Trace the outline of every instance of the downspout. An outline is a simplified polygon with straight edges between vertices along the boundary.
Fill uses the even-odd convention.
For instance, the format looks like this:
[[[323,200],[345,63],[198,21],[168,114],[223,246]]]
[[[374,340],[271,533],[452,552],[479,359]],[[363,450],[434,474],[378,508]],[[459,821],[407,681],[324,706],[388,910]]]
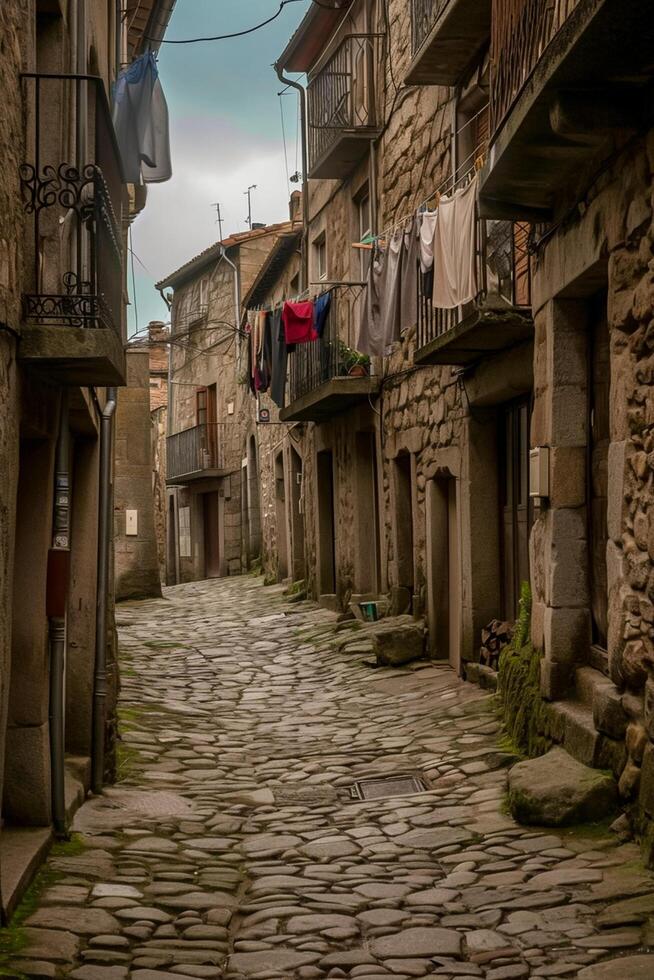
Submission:
[[[228,256],[225,248],[221,245],[221,258],[232,268],[234,275],[234,304],[235,330],[238,331],[239,346],[240,348],[240,330],[241,318],[240,307],[241,303],[240,296],[241,292],[240,273],[237,266]]]
[[[308,179],[307,128],[307,94],[305,88],[298,82],[287,77],[283,73],[283,68],[278,61],[274,66],[279,81],[288,86],[297,90],[299,94],[300,104],[301,146],[302,172],[302,203],[303,223],[301,279],[300,287],[302,292],[309,287],[308,262],[309,212]]]
[[[167,298],[161,287],[157,289],[170,314],[170,331],[168,347],[168,374],[167,397],[166,432],[167,439],[171,434],[173,409],[174,386],[172,382],[173,367],[172,362],[172,355],[173,345],[172,341],[173,329],[172,304]],[[169,567],[171,560],[174,567],[174,584],[179,584],[181,579],[180,567],[179,538],[178,491],[176,487],[172,489],[173,509],[173,530],[174,552],[172,556],[168,554],[168,545],[166,549],[167,572],[172,571]],[[166,507],[166,520],[170,519],[168,501]]]
[[[109,586],[112,504],[111,470],[113,437],[113,418],[116,407],[116,387],[109,387],[107,391],[107,400],[102,410],[100,426],[99,519],[95,660],[93,702],[93,726],[91,787],[95,794],[102,792],[104,778],[105,734],[105,710],[107,690],[106,665],[107,625],[107,607]]]
[[[62,389],[58,439],[56,454],[52,545],[48,557],[47,590],[47,611],[49,623],[50,666],[49,685],[49,716],[52,816],[55,833],[59,838],[67,836],[65,796],[65,710],[66,618],[70,562],[70,473],[69,469],[70,445],[68,392]]]

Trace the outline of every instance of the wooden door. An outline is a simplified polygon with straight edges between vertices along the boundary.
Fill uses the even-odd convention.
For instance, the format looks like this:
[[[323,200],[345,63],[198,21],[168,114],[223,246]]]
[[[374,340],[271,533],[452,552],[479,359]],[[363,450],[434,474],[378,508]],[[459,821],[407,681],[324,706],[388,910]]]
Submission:
[[[606,310],[606,294],[603,293],[592,306],[589,342],[589,442],[587,492],[588,500],[590,592],[591,599],[592,643],[606,650],[607,640],[608,592],[606,554],[608,538],[607,521],[608,477],[608,452],[610,440],[609,418],[610,414],[610,361],[609,338]]]
[[[503,406],[500,411],[500,491],[502,616],[508,620],[514,620],[518,616],[521,584],[530,580],[529,563],[529,534],[533,518],[529,490],[529,439],[530,399],[522,399]]]
[[[336,526],[334,509],[335,503],[333,461],[333,455],[331,450],[324,450],[317,453],[317,487],[318,505],[317,509],[318,525],[319,557],[319,589],[321,595],[333,595],[336,591],[336,549],[335,530]]]
[[[455,479],[447,479],[448,531],[448,549],[447,553],[448,571],[448,658],[451,666],[458,674],[460,670],[461,650],[461,611],[462,607],[459,536],[459,523],[457,497],[457,485]]]
[[[219,498],[217,490],[203,494],[203,521],[205,565],[205,578],[215,578],[220,576],[219,520]]]

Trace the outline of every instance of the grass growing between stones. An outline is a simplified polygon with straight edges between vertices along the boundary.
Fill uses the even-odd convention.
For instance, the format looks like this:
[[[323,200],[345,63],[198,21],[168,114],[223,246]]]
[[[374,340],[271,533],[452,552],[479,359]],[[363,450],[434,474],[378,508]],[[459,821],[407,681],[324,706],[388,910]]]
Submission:
[[[0,929],[0,976],[22,977],[23,975],[8,966],[9,962],[19,956],[27,942],[24,926],[25,922],[40,906],[41,897],[44,891],[55,884],[63,877],[63,873],[54,868],[47,862],[39,870],[13,913],[9,925]],[[69,840],[56,842],[51,846],[48,858],[79,856],[86,849],[80,835],[72,834]]]
[[[540,694],[540,654],[533,648],[530,637],[532,595],[529,585],[525,581],[522,585],[518,617],[511,642],[502,652],[499,659],[499,687],[502,716],[506,731],[506,737],[513,751],[532,757],[544,754],[552,746],[552,740],[548,735],[548,709]]]

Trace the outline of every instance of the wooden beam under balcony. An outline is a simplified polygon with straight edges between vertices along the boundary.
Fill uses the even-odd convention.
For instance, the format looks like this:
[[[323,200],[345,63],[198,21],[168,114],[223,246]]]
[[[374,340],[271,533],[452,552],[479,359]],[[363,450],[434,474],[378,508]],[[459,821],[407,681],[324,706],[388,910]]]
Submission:
[[[412,0],[413,57],[405,78],[406,84],[421,85],[435,84],[447,86],[456,85],[487,43],[490,35],[492,0]]]
[[[126,373],[125,356],[122,341],[117,331],[111,328],[99,328],[91,329],[75,326],[39,324],[23,324],[19,349],[19,360],[25,365],[58,384],[76,386],[120,386],[126,384]]]
[[[627,5],[610,0],[568,0],[569,12],[563,23],[552,28],[539,48],[533,44],[525,48],[523,39],[539,31],[537,22],[522,30],[507,31],[502,52],[495,51],[494,59],[503,69],[493,78],[491,96],[494,130],[488,160],[480,176],[480,213],[487,218],[523,219],[535,222],[550,221],[580,196],[590,177],[615,146],[644,124],[649,111],[645,94],[653,76],[654,22],[648,0],[634,0]]]
[[[284,422],[325,422],[359,404],[367,402],[371,398],[379,394],[382,380],[378,377],[355,377],[349,376],[332,378],[309,391],[280,411],[280,420]]]

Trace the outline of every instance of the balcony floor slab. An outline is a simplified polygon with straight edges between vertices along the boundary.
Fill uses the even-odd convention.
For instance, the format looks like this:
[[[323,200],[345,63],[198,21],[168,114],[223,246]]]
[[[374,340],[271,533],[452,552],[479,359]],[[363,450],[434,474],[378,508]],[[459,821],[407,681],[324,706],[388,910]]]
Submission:
[[[481,172],[480,213],[485,218],[523,219],[535,222],[550,221],[568,197],[574,201],[580,192],[577,182],[587,180],[587,173],[610,151],[612,134],[621,129],[627,133],[636,116],[639,93],[650,78],[654,32],[649,3],[639,0],[627,5],[612,3],[607,0],[580,0],[576,8],[546,48],[493,138],[487,163]],[[562,97],[566,106],[586,96],[590,108],[598,104],[604,111],[575,112],[579,130],[575,131],[567,118],[564,131],[556,121],[557,102]],[[610,111],[609,101],[618,102],[622,112]]]
[[[329,380],[296,400],[280,411],[280,420],[284,422],[324,422],[377,395],[380,390],[382,380],[378,377],[340,377]]]
[[[121,386],[126,384],[126,368],[123,344],[117,333],[111,329],[73,327],[58,325],[42,325],[24,324],[21,329],[21,339],[19,349],[19,360],[25,365],[58,384],[77,386]]]
[[[420,364],[466,365],[482,358],[490,356],[533,337],[533,322],[529,313],[516,310],[510,310],[505,312],[483,312],[461,323],[432,340],[415,352],[414,362]]]

